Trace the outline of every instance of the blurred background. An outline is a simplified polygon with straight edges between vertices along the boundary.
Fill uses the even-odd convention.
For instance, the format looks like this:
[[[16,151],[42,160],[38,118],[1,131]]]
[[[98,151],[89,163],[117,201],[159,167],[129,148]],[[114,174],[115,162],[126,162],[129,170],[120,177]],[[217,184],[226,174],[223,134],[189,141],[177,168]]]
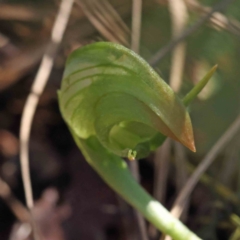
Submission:
[[[59,89],[65,62],[69,53],[79,47],[98,41],[110,41],[119,43],[133,49],[149,62],[166,82],[182,97],[217,63],[218,68],[212,79],[189,108],[194,130],[197,152],[193,153],[173,141],[167,140],[163,146],[146,159],[139,160],[140,180],[145,189],[159,200],[170,210],[176,198],[197,166],[209,155],[213,163],[203,173],[191,194],[184,203],[185,209],[180,219],[205,240],[240,240],[240,136],[239,132],[240,90],[240,1],[213,0],[139,0],[76,0],[73,5],[67,26],[58,48],[53,50],[52,56],[54,63],[46,86],[39,100],[32,126],[30,144],[31,175],[35,202],[34,215],[43,240],[133,240],[160,239],[161,235],[154,227],[146,223],[147,236],[142,235],[134,211],[108,187],[88,165],[74,143],[60,114],[57,99],[57,89]],[[23,109],[43,56],[51,45],[51,32],[61,2],[57,0],[1,0],[0,5],[0,240],[22,240],[31,239],[31,228],[28,222],[20,170],[19,153],[19,130]]]

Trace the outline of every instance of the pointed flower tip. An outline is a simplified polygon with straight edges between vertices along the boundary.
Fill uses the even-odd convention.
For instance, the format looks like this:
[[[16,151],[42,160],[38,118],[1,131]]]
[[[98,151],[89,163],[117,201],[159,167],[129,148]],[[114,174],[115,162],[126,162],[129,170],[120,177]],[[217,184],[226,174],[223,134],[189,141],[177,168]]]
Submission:
[[[187,135],[189,136],[183,140],[182,138],[180,142],[181,143],[186,147],[193,152],[196,152],[196,150],[194,138],[193,134],[189,134],[191,135]]]
[[[191,150],[191,151],[196,152],[196,149],[195,144],[192,149]]]
[[[194,141],[190,143],[186,146],[193,152],[196,152],[196,149]]]
[[[188,139],[182,140],[184,139],[179,140],[181,139],[176,140],[178,141],[186,147],[193,152],[196,152],[196,149],[194,139],[192,134],[189,138],[188,136]]]
[[[210,71],[210,72],[214,73],[218,67],[218,64],[217,64],[215,65],[214,65]]]

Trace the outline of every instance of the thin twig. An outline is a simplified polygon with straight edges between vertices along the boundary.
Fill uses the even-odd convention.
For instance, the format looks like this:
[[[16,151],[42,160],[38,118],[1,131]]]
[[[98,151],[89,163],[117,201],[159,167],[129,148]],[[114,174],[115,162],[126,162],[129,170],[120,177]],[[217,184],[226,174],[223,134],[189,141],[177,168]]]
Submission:
[[[141,26],[142,6],[142,0],[133,0],[132,3],[132,20],[131,49],[137,53],[139,53],[140,42],[141,36]],[[138,227],[140,232],[141,240],[148,240],[146,225],[145,221],[142,215],[138,211],[134,210],[137,219]],[[139,165],[137,161],[136,160],[130,162],[130,169],[133,175],[139,183],[140,180]]]
[[[150,65],[154,66],[169,52],[179,43],[185,39],[192,34],[202,26],[213,14],[214,13],[221,10],[226,9],[227,6],[235,0],[222,0],[221,2],[216,4],[209,13],[208,13],[201,18],[194,24],[185,30],[180,36],[173,40],[168,44],[164,47],[159,50],[148,62],[150,63]]]
[[[166,139],[162,146],[158,148],[156,152],[155,153],[153,161],[154,165],[154,179],[153,196],[160,202],[164,205],[166,196],[167,182],[169,173],[170,161],[170,155],[171,141],[170,139]],[[158,231],[153,225],[149,225],[149,233],[152,239],[156,239]]]
[[[179,143],[178,142],[174,142],[174,157],[176,173],[175,179],[176,181],[177,195],[185,185],[187,181],[188,174],[187,173],[187,162],[185,150],[183,146]],[[186,199],[185,203],[185,207],[183,213],[181,217],[181,221],[184,221],[187,217],[187,213],[189,203],[189,199]],[[164,240],[169,240],[173,239],[171,237],[167,235],[168,236],[163,237]]]
[[[228,148],[226,148],[224,155],[224,161],[219,172],[219,178],[220,182],[228,187],[229,187],[232,179],[232,177],[236,172],[238,169],[238,161],[235,160],[238,159],[239,149],[240,145],[239,143],[239,139],[236,140],[238,141],[234,141]]]
[[[159,201],[164,204],[166,196],[167,180],[169,170],[170,152],[171,144],[171,140],[167,138],[163,145],[159,148],[157,150],[154,157],[154,167],[155,171],[154,178],[154,185],[153,196]]]
[[[131,49],[137,53],[139,52],[140,41],[141,37],[141,24],[142,6],[142,0],[133,0],[132,3],[133,3],[132,10],[132,28],[131,45]]]
[[[183,41],[176,45],[173,51],[172,57],[172,61],[170,75],[170,85],[175,92],[178,92],[180,89],[182,80],[183,70],[185,62],[186,43]],[[172,33],[173,39],[179,37],[182,33],[186,25],[188,19],[188,15],[186,6],[184,2],[184,0],[169,0],[169,10],[171,14],[172,26]]]
[[[148,240],[146,225],[145,221],[142,215],[138,211],[134,209],[134,213],[137,219],[137,222],[140,235],[141,239],[142,240]],[[129,162],[129,167],[132,174],[139,183],[140,181],[140,176],[139,169],[139,165],[137,160],[134,160]]]
[[[171,70],[170,75],[170,85],[175,92],[179,92],[181,87],[184,68],[185,63],[186,45],[185,40],[177,44],[173,51],[172,58]],[[182,33],[187,24],[188,16],[187,8],[184,0],[168,0],[169,6],[169,10],[171,15],[172,27],[172,33],[173,39],[179,37]],[[177,193],[183,187],[187,179],[186,162],[185,153],[182,147],[179,143],[174,143],[175,154],[176,176],[176,181]],[[167,235],[166,240],[170,237]]]
[[[155,171],[154,191],[154,195],[160,202],[164,202],[165,198],[166,187],[168,174],[169,164],[170,146],[170,142],[168,139],[161,148],[156,152],[154,161],[155,163]],[[170,85],[176,93],[180,88],[183,68],[185,59],[185,43],[179,43],[174,49],[170,74]],[[169,9],[171,14],[172,24],[172,33],[173,39],[179,36],[182,32],[185,26],[187,19],[187,11],[183,0],[169,0]]]
[[[23,111],[20,128],[20,152],[21,168],[24,187],[27,206],[31,212],[32,211],[33,205],[33,199],[31,183],[29,167],[29,142],[30,132],[34,114],[39,100],[39,98],[43,91],[49,77],[59,45],[63,37],[71,11],[74,0],[62,0],[57,16],[52,29],[51,40],[47,48],[42,60],[35,79],[32,86],[31,91],[27,98]]]
[[[214,190],[214,192],[215,192],[224,199],[230,202],[235,205],[239,206],[240,202],[240,200],[236,193],[232,191],[227,187],[218,181],[215,180],[217,179],[210,177],[207,173],[203,173],[205,174],[202,174],[200,179],[199,181],[209,188]],[[189,173],[193,173],[195,171],[195,167],[192,165],[188,163],[187,164],[187,169]]]
[[[185,203],[186,201],[202,175],[212,163],[221,150],[229,143],[239,130],[240,128],[240,114],[236,119],[216,143],[208,153],[199,165],[191,176],[182,190],[178,196],[175,202],[171,211],[171,212],[177,219],[181,216],[183,209],[184,211]]]
[[[185,56],[186,46],[185,42],[179,42],[175,47],[173,51],[171,62],[170,79],[170,85],[175,92],[179,91],[181,86],[182,80],[183,71],[185,62]],[[160,158],[154,160],[161,163],[157,164],[161,166],[155,169],[156,180],[158,181],[154,182],[155,194],[160,193],[162,194],[157,197],[165,198],[167,185],[167,181],[169,169],[170,161],[169,162],[170,154],[170,139],[167,145],[161,149],[163,157],[158,157]],[[184,29],[188,19],[187,9],[183,0],[168,0],[169,7],[169,11],[171,16],[172,28],[172,38],[174,39],[180,36]],[[175,160],[179,164],[183,167],[185,159],[181,158]],[[176,166],[176,172],[180,175],[179,173],[180,169]],[[153,234],[158,231],[151,229]],[[174,146],[176,151],[176,143]],[[164,200],[156,198],[159,200]],[[157,157],[157,153],[155,157]],[[179,183],[180,182],[178,178]]]
[[[223,14],[219,12],[215,12],[209,20],[211,23],[213,27],[215,27],[223,29],[237,36],[238,37],[240,37],[240,22],[235,19],[230,19]],[[202,6],[198,1],[192,0],[185,0],[186,3],[189,10],[193,11],[200,15],[209,13],[211,10],[211,8],[209,7]]]
[[[187,181],[187,175],[188,177],[187,170],[187,159],[186,152],[184,146],[177,142],[174,142],[174,150],[175,150],[174,154],[174,158],[176,169],[176,177],[175,175],[177,193],[179,193],[182,188],[183,188]]]
[[[25,222],[31,222],[31,220],[29,212],[25,207],[13,194],[10,188],[6,182],[2,179],[0,177],[0,196],[5,202],[9,207],[19,221],[24,223]]]

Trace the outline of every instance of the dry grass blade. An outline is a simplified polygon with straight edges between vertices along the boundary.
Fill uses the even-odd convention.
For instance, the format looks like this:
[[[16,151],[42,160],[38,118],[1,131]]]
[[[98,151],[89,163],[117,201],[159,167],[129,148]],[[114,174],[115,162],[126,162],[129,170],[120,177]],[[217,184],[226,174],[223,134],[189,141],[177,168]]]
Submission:
[[[0,178],[0,196],[5,202],[9,207],[16,217],[20,222],[30,222],[30,216],[28,211],[20,201],[18,201],[11,191],[11,190],[7,183]]]
[[[118,12],[116,11],[115,10],[112,6],[113,5],[110,5],[108,1],[102,1],[101,4],[101,6],[106,9],[109,13],[109,16],[113,16],[111,17],[113,18],[116,25],[120,25],[119,26],[126,35],[127,37],[130,33],[130,30],[123,20],[122,19]],[[99,1],[96,3],[99,3],[100,5]]]
[[[186,46],[185,42],[179,42],[175,47],[173,51],[171,62],[170,79],[170,85],[175,92],[179,91],[181,86],[182,80],[183,71],[185,63],[185,54]],[[174,39],[180,36],[184,29],[188,19],[187,9],[183,0],[168,0],[170,15],[171,15],[172,29],[172,38]],[[161,162],[161,168],[157,167],[155,171],[157,176],[158,175],[162,177],[157,179],[154,183],[155,193],[160,192],[159,197],[165,196],[166,192],[166,188],[168,173],[169,166],[170,162],[169,163],[170,149],[170,145],[168,142],[168,147],[165,147],[162,149],[164,157],[162,158],[156,159],[156,161]],[[180,166],[184,166],[184,158],[180,158],[175,160]],[[181,175],[179,174],[180,168],[176,167],[177,175]],[[152,233],[157,232],[152,230]],[[180,172],[184,174],[184,171]],[[165,186],[162,185],[165,184]]]
[[[240,22],[234,19],[230,19],[223,14],[219,12],[215,12],[209,20],[211,22],[213,27],[215,27],[223,29],[239,37],[240,35]],[[187,8],[188,6],[189,10],[196,12],[198,14],[206,14],[210,12],[212,8],[203,6],[197,1],[195,0],[186,0]]]
[[[171,140],[169,139],[167,139],[164,143],[156,152],[154,160],[154,168],[156,172],[154,175],[155,176],[154,179],[154,197],[162,203],[164,203],[165,202],[167,182],[167,178],[169,170],[169,166],[170,154]]]
[[[142,240],[148,240],[146,225],[145,221],[143,217],[138,211],[134,210],[134,211],[137,221],[139,232],[141,239]],[[129,162],[129,167],[132,174],[139,183],[140,181],[140,177],[138,161],[136,160]]]
[[[77,2],[83,10],[89,20],[104,37],[109,40],[115,42],[128,46],[129,45],[128,40],[128,29],[127,27],[121,19],[121,18],[111,5],[105,0],[101,1],[101,2],[94,0],[80,0],[82,1],[77,1]]]
[[[41,9],[36,10],[35,8],[29,6],[25,6],[18,4],[14,4],[0,3],[0,19],[6,20],[10,20],[29,21],[37,21],[42,20],[43,16],[46,15],[46,10],[48,13],[48,10],[44,9],[45,10]]]
[[[158,148],[155,154],[154,159],[154,184],[153,195],[157,200],[163,204],[165,203],[167,185],[167,181],[169,172],[169,168],[170,156],[171,141],[170,139],[166,139],[162,146]],[[150,225],[149,229],[149,233],[150,235],[153,239],[157,237],[157,230],[154,226]]]
[[[149,60],[150,65],[154,66],[169,52],[179,43],[181,42],[196,31],[197,30],[207,21],[211,18],[214,13],[223,9],[227,9],[225,8],[235,0],[222,0],[222,1],[218,3],[212,8],[210,12],[206,14],[201,18],[193,25],[188,28],[178,37],[174,39],[167,45],[161,49],[150,59]]]
[[[194,173],[193,173],[180,193],[177,198],[171,211],[171,212],[175,217],[179,218],[181,215],[184,209],[186,200],[188,199],[192,191],[198,182],[201,176],[207,169],[212,163],[221,150],[227,145],[239,130],[240,128],[240,115],[239,115],[229,128],[226,131],[222,136],[216,143],[208,153],[196,169]]]
[[[133,0],[132,15],[132,30],[131,45],[131,49],[137,53],[139,52],[140,41],[141,35],[140,37],[141,31],[141,23],[142,5],[142,0]]]
[[[188,174],[187,173],[187,168],[186,153],[184,148],[180,143],[176,142],[174,142],[174,157],[176,173],[175,179],[176,181],[176,185],[177,193],[179,193],[182,188],[183,188],[187,181]],[[189,203],[189,199],[187,199],[185,203],[185,207],[183,213],[181,217],[181,220],[184,221],[187,217],[187,213]],[[169,240],[173,239],[169,236],[167,236],[163,239],[168,240]]]
[[[131,44],[131,49],[137,53],[139,53],[140,42],[141,34],[141,26],[142,6],[142,0],[133,0],[132,3],[132,25]],[[148,240],[146,225],[145,221],[142,215],[138,211],[134,210],[137,220],[137,222],[140,234],[141,240]],[[137,180],[139,183],[140,179],[139,166],[137,161],[136,160],[130,162],[130,169],[133,175]]]
[[[61,41],[66,28],[67,24],[71,11],[74,0],[62,0],[61,5],[52,29],[51,40],[41,62],[39,69],[32,85],[31,92],[28,97],[26,103],[24,107],[21,121],[20,132],[20,155],[22,176],[23,180],[26,200],[28,208],[32,211],[33,205],[33,200],[29,167],[29,140],[31,127],[33,118],[39,99],[39,98],[43,91],[51,71],[58,47]]]
[[[215,192],[224,199],[232,203],[233,204],[238,206],[240,203],[240,201],[237,195],[237,194],[221,183],[216,180],[205,173],[203,173],[199,181],[209,188],[213,189],[214,191]],[[192,165],[188,163],[187,166],[188,171],[189,173],[193,173],[195,169]]]
[[[176,168],[176,184],[177,192],[181,192],[180,191],[183,187],[187,181],[187,158],[185,149],[180,143],[176,142],[174,142],[174,157]]]
[[[185,62],[185,54],[186,46],[184,41],[176,45],[176,46],[173,51],[171,68],[170,81],[170,85],[175,92],[178,92],[180,89],[182,80],[183,70]],[[172,33],[173,39],[179,37],[182,33],[186,25],[188,19],[188,15],[186,6],[183,0],[169,0],[169,10],[171,14],[172,26]]]
[[[235,160],[238,159],[240,143],[239,145],[239,139],[236,139],[236,143],[235,140],[230,146],[225,149],[224,156],[224,161],[219,172],[219,176],[220,182],[229,187],[231,183],[232,177],[233,176],[235,175],[238,168],[239,163]]]
[[[182,84],[182,79],[184,68],[185,63],[186,45],[185,41],[182,41],[174,48],[171,61],[172,61],[170,73],[170,85],[175,92],[179,92]],[[172,27],[172,33],[173,39],[179,37],[183,32],[188,20],[188,14],[186,5],[184,0],[169,0],[169,10],[171,15]],[[177,183],[176,181],[177,191],[179,191],[183,187],[185,183],[187,178],[186,163],[185,153],[182,147],[179,143],[174,143],[175,155],[176,175]],[[171,238],[167,236],[166,240]]]

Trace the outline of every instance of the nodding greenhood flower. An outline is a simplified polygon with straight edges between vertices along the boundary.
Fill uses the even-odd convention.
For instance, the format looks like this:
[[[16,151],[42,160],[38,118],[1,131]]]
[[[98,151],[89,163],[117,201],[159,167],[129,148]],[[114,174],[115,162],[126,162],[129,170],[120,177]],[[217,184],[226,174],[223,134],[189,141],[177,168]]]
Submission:
[[[59,95],[59,102],[61,113],[69,128],[76,143],[84,155],[89,164],[95,169],[105,182],[124,198],[128,202],[137,209],[160,230],[178,240],[199,240],[199,238],[176,219],[159,203],[143,190],[130,173],[126,164],[120,157],[126,157],[132,160],[146,156],[163,142],[167,136],[181,143],[194,152],[195,149],[192,126],[189,114],[185,107],[194,98],[207,82],[215,70],[214,68],[186,97],[182,102],[173,91],[144,60],[132,51],[120,45],[112,43],[100,42],[76,50],[68,57]]]
[[[143,59],[133,52],[118,44],[101,42],[79,49],[72,53],[68,59],[59,96],[61,111],[65,119],[68,124],[80,138],[86,139],[93,135],[96,136],[103,146],[118,155],[123,157],[127,157],[129,150],[137,152],[137,158],[148,155],[151,148],[151,140],[154,139],[159,132],[181,143],[193,151],[195,150],[192,127],[191,121],[189,115],[181,101],[173,91]]]

